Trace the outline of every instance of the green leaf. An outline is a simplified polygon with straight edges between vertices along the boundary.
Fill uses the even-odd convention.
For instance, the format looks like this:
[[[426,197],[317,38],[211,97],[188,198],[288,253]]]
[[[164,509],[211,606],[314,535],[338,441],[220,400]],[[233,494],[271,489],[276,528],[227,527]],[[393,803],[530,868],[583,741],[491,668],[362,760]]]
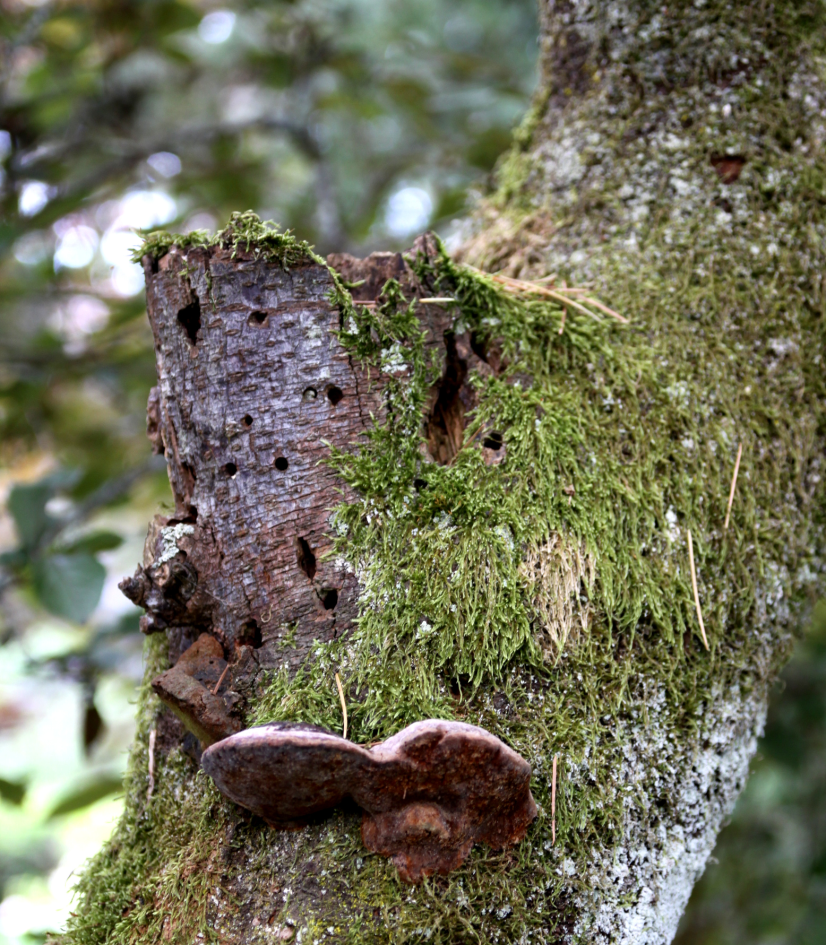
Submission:
[[[55,519],[46,512],[46,505],[59,489],[69,487],[77,481],[78,475],[76,470],[59,469],[36,482],[15,485],[10,492],[7,502],[7,509],[14,520],[21,546],[28,550],[34,548],[48,527],[54,523]]]
[[[33,586],[40,603],[53,614],[80,623],[85,622],[99,601],[106,575],[105,569],[90,553],[74,554],[57,554],[45,556],[37,560],[33,566]]]
[[[21,804],[25,796],[26,790],[26,786],[23,782],[9,781],[0,777],[0,798],[5,801],[17,806]]]
[[[19,549],[16,549],[0,554],[0,567],[7,568],[14,571],[24,567],[28,560],[27,554]]]
[[[94,554],[101,551],[111,550],[120,546],[123,542],[123,537],[112,531],[100,530],[82,536],[67,546],[61,546],[59,550],[60,554],[72,554],[85,553]]]
[[[27,549],[33,548],[39,540],[52,520],[46,511],[45,506],[54,493],[54,486],[47,479],[33,484],[17,485],[10,492],[7,503],[8,510],[14,520],[20,544]]]
[[[48,819],[53,819],[88,807],[102,799],[121,790],[123,785],[121,777],[107,773],[99,776],[92,781],[85,782],[71,791],[60,800],[50,813]]]

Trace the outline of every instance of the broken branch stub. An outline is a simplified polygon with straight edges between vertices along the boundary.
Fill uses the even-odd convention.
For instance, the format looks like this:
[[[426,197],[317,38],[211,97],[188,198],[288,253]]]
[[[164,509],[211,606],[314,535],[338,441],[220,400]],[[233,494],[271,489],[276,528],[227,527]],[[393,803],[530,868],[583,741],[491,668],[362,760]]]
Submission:
[[[328,642],[347,632],[356,614],[359,589],[355,575],[331,556],[330,506],[354,494],[326,461],[332,448],[349,451],[385,414],[384,390],[392,376],[358,362],[339,337],[344,312],[333,300],[335,289],[333,274],[309,253],[286,268],[279,259],[264,257],[255,246],[233,243],[231,230],[224,241],[208,247],[171,247],[162,257],[144,256],[148,311],[155,342],[158,382],[149,397],[148,430],[154,451],[165,454],[175,502],[174,515],[151,529],[143,566],[121,585],[125,595],[147,611],[141,626],[146,633],[221,629],[220,638],[230,658],[235,644],[251,644],[257,651],[257,666],[269,670],[287,663],[294,669],[306,658],[314,641]],[[469,373],[495,373],[467,330],[456,334],[452,306],[420,305],[417,310],[428,354],[444,366],[423,420],[433,459],[448,463],[461,445],[466,414],[477,404]],[[343,279],[356,284],[351,293],[355,302],[376,302],[388,279],[398,279],[407,298],[433,297],[433,286],[422,285],[401,253],[379,253],[362,260],[342,255],[329,257]],[[413,252],[432,257],[438,250],[431,237],[422,237]],[[485,458],[505,456],[502,447]]]
[[[313,726],[273,723],[246,730],[213,745],[204,752],[202,766],[225,796],[264,818],[272,826],[291,826],[350,797],[363,809],[362,838],[367,849],[392,859],[404,881],[414,883],[435,872],[446,873],[462,864],[474,843],[483,842],[498,850],[521,841],[537,811],[530,789],[531,768],[527,761],[486,730],[463,723],[429,719],[415,724],[369,750]]]

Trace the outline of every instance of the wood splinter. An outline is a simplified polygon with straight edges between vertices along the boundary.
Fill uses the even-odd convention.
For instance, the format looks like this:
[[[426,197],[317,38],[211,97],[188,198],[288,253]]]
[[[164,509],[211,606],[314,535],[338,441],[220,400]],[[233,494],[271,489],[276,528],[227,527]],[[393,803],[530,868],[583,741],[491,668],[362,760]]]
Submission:
[[[435,872],[446,873],[460,866],[475,843],[483,842],[498,850],[520,842],[538,811],[530,791],[531,768],[527,761],[487,731],[465,723],[430,719],[414,724],[369,750],[316,726],[275,722],[245,730],[209,747],[202,756],[202,766],[225,796],[265,819],[272,827],[296,827],[312,816],[350,797],[363,809],[362,838],[367,849],[392,859],[404,881],[414,883]]]

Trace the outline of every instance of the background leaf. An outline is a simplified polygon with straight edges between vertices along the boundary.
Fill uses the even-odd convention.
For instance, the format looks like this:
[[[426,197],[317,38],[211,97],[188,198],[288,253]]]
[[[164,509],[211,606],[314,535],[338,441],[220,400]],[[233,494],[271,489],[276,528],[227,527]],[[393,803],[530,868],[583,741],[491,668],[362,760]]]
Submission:
[[[33,587],[40,603],[53,614],[83,624],[95,608],[100,598],[106,575],[105,569],[91,554],[59,554],[44,556],[33,564]]]
[[[9,803],[18,806],[23,802],[26,792],[26,786],[24,782],[12,781],[0,778],[0,798]]]
[[[11,490],[7,503],[7,509],[14,520],[20,542],[25,549],[33,549],[52,521],[45,508],[46,504],[53,495],[54,486],[48,480],[32,484],[18,485]]]
[[[123,784],[122,777],[109,773],[105,773],[77,786],[62,798],[49,813],[48,819],[52,819],[69,814],[88,807],[106,797],[122,790]]]
[[[77,554],[82,552],[92,554],[117,548],[123,544],[123,537],[114,532],[105,530],[98,530],[82,536],[67,545],[61,545],[58,550],[63,554]]]

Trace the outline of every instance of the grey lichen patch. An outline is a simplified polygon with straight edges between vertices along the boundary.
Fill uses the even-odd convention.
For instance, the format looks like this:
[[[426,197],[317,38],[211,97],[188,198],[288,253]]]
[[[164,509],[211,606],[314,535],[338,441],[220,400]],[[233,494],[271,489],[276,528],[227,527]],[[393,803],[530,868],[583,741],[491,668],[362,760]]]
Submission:
[[[577,902],[578,918],[573,937],[590,942],[653,945],[672,940],[694,885],[705,868],[724,818],[730,814],[737,793],[745,783],[765,718],[765,693],[745,695],[735,688],[725,693],[715,686],[698,724],[698,741],[705,749],[697,754],[673,738],[666,717],[663,692],[650,693],[646,700],[647,723],[641,727],[631,724],[620,736],[624,742],[623,757],[616,778],[635,786],[644,802],[627,800],[624,838],[609,860],[593,864],[586,878],[587,891]],[[669,796],[667,814],[657,818],[656,811],[665,790]],[[714,789],[719,784],[733,785],[732,792],[722,796]]]
[[[179,523],[173,526],[165,527],[161,530],[161,535],[162,547],[159,555],[154,562],[155,566],[159,566],[175,557],[180,551],[178,543],[184,536],[194,534],[195,528],[191,525],[183,523]]]

